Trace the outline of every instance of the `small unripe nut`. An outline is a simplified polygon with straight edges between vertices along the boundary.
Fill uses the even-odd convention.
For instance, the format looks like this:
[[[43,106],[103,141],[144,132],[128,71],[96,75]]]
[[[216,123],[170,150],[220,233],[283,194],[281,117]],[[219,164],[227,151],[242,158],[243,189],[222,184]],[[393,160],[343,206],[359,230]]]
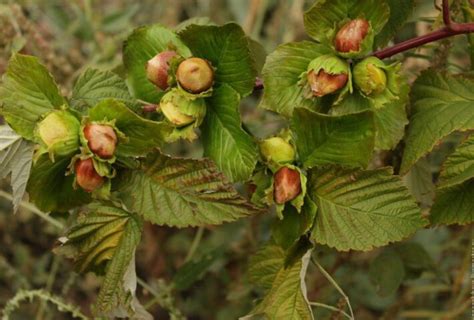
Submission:
[[[177,80],[183,89],[191,93],[196,94],[203,92],[207,90],[212,86],[214,78],[214,71],[209,62],[203,59],[194,57],[185,60],[180,63],[177,70],[176,75]]]
[[[75,164],[76,183],[83,189],[87,192],[92,192],[101,187],[104,182],[104,178],[98,174],[94,167],[92,157],[84,160],[78,159]]]
[[[183,93],[181,89],[175,88],[165,94],[160,101],[159,109],[167,119],[171,123],[178,127],[186,126],[194,122],[200,123],[204,117],[206,112],[206,105],[204,99],[200,98],[193,99]]]
[[[279,163],[290,163],[294,161],[295,157],[295,150],[291,144],[280,137],[272,137],[262,141],[260,144],[260,150],[262,155],[266,161],[273,161]]]
[[[277,204],[283,204],[296,198],[302,191],[301,184],[300,174],[298,170],[293,169],[286,167],[282,167],[275,173],[274,178],[274,199]]]
[[[192,116],[188,115],[185,114],[180,111],[178,106],[172,101],[167,101],[169,102],[164,102],[160,104],[160,108],[162,112],[169,121],[175,125],[179,127],[187,125],[191,123],[195,120]]]
[[[307,77],[313,96],[318,97],[322,97],[328,94],[331,94],[339,90],[345,86],[348,80],[348,76],[346,73],[336,74],[332,74],[328,73],[321,69],[317,74],[312,70],[308,72]]]
[[[354,81],[357,86],[364,94],[369,95],[374,94],[378,94],[384,91],[386,87],[387,83],[387,77],[385,72],[380,66],[384,65],[382,61],[374,57],[370,57],[365,59],[359,63],[354,67]]]
[[[80,123],[73,115],[66,111],[58,110],[59,111],[54,111],[47,115],[42,121],[38,123],[37,130],[37,134],[40,139],[46,146],[52,152],[59,155],[67,155],[79,148],[79,137]]]
[[[337,51],[346,53],[349,52],[358,52],[361,48],[361,44],[368,33],[370,25],[368,21],[364,19],[358,18],[360,19],[355,19],[348,22],[340,28],[335,37],[334,43]]]
[[[95,154],[101,158],[105,159],[109,159],[113,157],[116,148],[117,142],[117,136],[114,130],[111,126],[92,123],[85,125],[83,131],[84,135],[88,142],[88,146],[91,151]]]
[[[174,51],[165,51],[158,54],[147,62],[146,68],[146,72],[148,80],[150,81],[158,87],[163,90],[165,90],[169,87],[168,82],[169,60],[178,54]]]

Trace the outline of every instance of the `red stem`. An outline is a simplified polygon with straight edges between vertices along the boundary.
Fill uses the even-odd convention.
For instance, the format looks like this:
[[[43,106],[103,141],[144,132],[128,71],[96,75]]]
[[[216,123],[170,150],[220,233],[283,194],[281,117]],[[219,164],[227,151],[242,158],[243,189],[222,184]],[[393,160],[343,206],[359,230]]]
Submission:
[[[444,0],[442,1],[443,19],[444,23],[446,26],[450,26],[451,24],[450,12],[449,7],[449,0]]]
[[[450,17],[449,0],[443,0],[442,5],[444,27],[440,29],[427,34],[410,39],[396,44],[390,47],[385,48],[375,52],[372,55],[380,59],[388,58],[396,54],[401,53],[420,46],[449,37],[461,34],[474,33],[474,23],[456,23],[452,22]],[[257,77],[254,89],[257,90],[263,89],[263,81]]]
[[[390,57],[394,55],[417,47],[425,44],[449,37],[456,35],[470,33],[474,32],[474,23],[465,23],[461,24],[451,23],[450,25],[443,28],[427,34],[417,37],[398,43],[393,46],[377,51],[373,55],[380,59],[384,59]]]

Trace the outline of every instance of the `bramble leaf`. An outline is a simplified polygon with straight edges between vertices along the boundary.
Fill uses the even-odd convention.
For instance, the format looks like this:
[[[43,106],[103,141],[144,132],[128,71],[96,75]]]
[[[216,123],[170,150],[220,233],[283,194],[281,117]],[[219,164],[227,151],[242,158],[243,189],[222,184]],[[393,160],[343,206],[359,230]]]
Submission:
[[[311,171],[310,184],[308,194],[318,206],[312,237],[316,242],[330,246],[342,251],[353,250],[369,250],[375,247],[382,246],[390,242],[399,241],[426,225],[425,219],[421,217],[421,212],[413,198],[398,176],[393,176],[390,168],[363,171],[356,169],[346,169],[331,167],[319,167]]]
[[[421,75],[415,82],[412,88],[411,100],[412,104],[412,114],[410,118],[410,122],[405,140],[406,144],[400,171],[402,174],[406,173],[411,166],[423,156],[427,153],[431,151],[437,142],[451,133],[458,130],[464,131],[474,129],[474,81],[470,79],[459,76],[453,76],[440,73],[433,70],[428,70]]]
[[[204,149],[204,155],[212,159],[223,173],[233,182],[248,180],[254,170],[257,160],[257,147],[251,136],[242,129],[242,125],[240,120],[239,105],[240,99],[238,93],[229,86],[223,85],[215,89],[212,97],[207,100],[207,108],[206,117],[201,128],[202,132],[202,141]]]
[[[34,140],[34,131],[37,123],[43,115],[66,104],[66,100],[60,95],[59,89],[51,75],[44,65],[42,65],[36,57],[19,54],[14,54],[10,60],[6,71],[2,78],[2,82],[0,86],[0,114],[2,114],[9,125],[20,135],[26,139],[30,140]]]
[[[241,197],[210,160],[176,159],[168,157],[157,152],[149,155],[143,165],[143,170],[128,172],[119,178],[119,183],[117,187],[124,202],[129,208],[154,224],[180,227],[195,226],[210,224],[219,224],[253,214],[258,213],[258,209]]]

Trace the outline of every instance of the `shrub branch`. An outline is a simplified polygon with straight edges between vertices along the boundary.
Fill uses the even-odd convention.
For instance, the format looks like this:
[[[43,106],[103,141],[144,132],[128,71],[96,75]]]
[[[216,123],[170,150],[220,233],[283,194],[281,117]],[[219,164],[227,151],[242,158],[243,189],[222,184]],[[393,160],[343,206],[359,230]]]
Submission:
[[[456,23],[451,20],[451,14],[449,6],[449,0],[443,0],[442,6],[444,27],[424,35],[420,36],[401,42],[389,47],[376,51],[372,55],[380,59],[384,59],[426,44],[457,35],[463,34],[474,33],[474,23]],[[261,79],[257,78],[255,83],[254,90],[262,90],[264,87]]]
[[[427,34],[404,41],[375,52],[373,55],[380,59],[388,58],[396,54],[404,52],[422,45],[460,34],[474,33],[474,23],[456,23],[451,21],[451,15],[449,7],[449,0],[443,0],[442,6],[444,27],[440,29]]]

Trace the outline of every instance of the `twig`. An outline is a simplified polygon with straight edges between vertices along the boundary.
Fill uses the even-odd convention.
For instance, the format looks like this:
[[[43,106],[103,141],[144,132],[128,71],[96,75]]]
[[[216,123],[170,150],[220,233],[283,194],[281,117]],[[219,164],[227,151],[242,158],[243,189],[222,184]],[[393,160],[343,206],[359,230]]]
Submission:
[[[459,24],[455,23],[451,23],[450,27],[446,27],[427,34],[417,37],[398,43],[393,46],[377,51],[372,55],[380,59],[388,58],[394,55],[417,47],[422,45],[436,41],[453,36],[461,34],[465,34],[474,32],[474,23],[463,23]]]
[[[326,278],[336,289],[343,297],[345,300],[349,309],[351,318],[349,319],[355,319],[354,315],[350,301],[348,297],[342,289],[337,283],[325,269],[313,258],[311,258],[312,263],[315,265]]]
[[[455,23],[451,21],[449,5],[449,0],[443,0],[442,9],[443,21],[445,25],[444,27],[440,29],[427,34],[404,41],[378,51],[372,54],[377,58],[382,59],[388,58],[394,55],[417,47],[425,44],[443,39],[449,37],[461,34],[465,34],[474,32],[474,23]]]
[[[156,111],[157,111],[158,107],[158,105],[154,104],[147,104],[142,107],[142,111],[145,113],[152,113]]]
[[[410,310],[404,311],[400,313],[400,317],[405,318],[416,318],[445,319],[454,319],[465,312],[471,304],[471,299],[467,299],[466,301],[457,308],[452,310],[444,311],[419,310]]]
[[[342,314],[348,318],[349,319],[353,319],[351,316],[344,311],[333,306],[328,305],[326,304],[315,302],[310,302],[308,303],[312,306],[324,308],[333,311],[338,312]]]
[[[443,20],[443,21],[446,26],[450,26],[451,24],[451,20],[449,6],[449,0],[443,0],[442,4]]]
[[[29,203],[22,201],[21,200],[20,205],[20,206],[39,216],[39,217],[43,219],[52,225],[60,229],[64,229],[64,225],[60,222],[51,217],[37,208],[33,205]],[[10,194],[2,190],[0,190],[0,197],[2,197],[10,201],[13,201],[13,196]]]
[[[60,261],[60,259],[58,255],[54,255],[53,258],[52,266],[47,279],[45,289],[43,289],[47,292],[51,292],[53,288],[54,283],[57,273],[59,269]],[[45,300],[41,300],[40,304],[37,311],[36,318],[36,319],[41,320],[44,318],[44,313],[47,306],[46,302]]]
[[[455,23],[451,21],[449,5],[449,0],[443,0],[443,4],[442,8],[443,12],[443,19],[445,26],[439,30],[401,42],[389,47],[376,51],[372,55],[380,59],[384,59],[426,44],[457,35],[472,33],[474,32],[474,23]],[[256,78],[254,90],[260,90],[264,88],[261,78]]]
[[[254,90],[262,90],[264,88],[263,81],[261,78],[257,77],[255,81]]]
[[[204,228],[202,226],[200,227],[199,227],[194,238],[190,248],[184,261],[185,262],[187,262],[191,260],[195,253],[197,249],[202,238],[204,232]]]

